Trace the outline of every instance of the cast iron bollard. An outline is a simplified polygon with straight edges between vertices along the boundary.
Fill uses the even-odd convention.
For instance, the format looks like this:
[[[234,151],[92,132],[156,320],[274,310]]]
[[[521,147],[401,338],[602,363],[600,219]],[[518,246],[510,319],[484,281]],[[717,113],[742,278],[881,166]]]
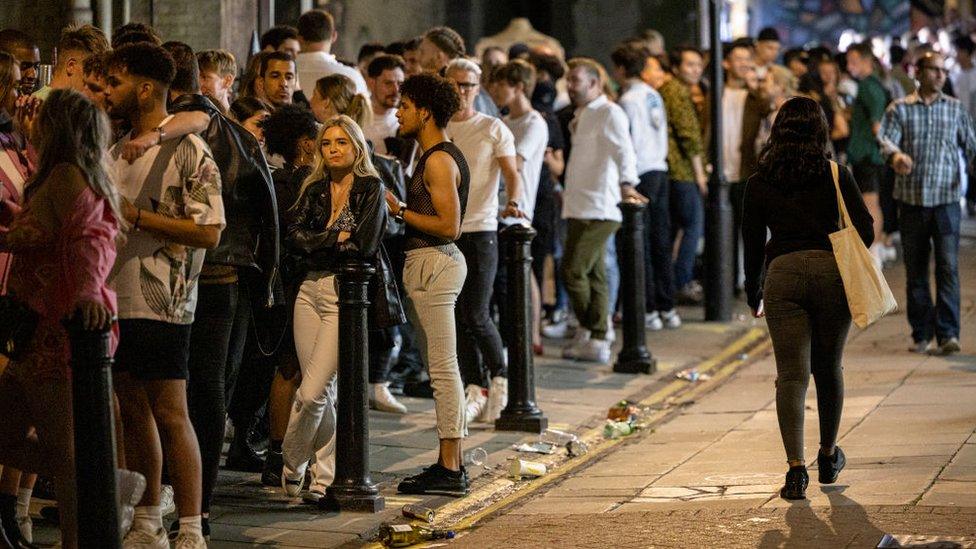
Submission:
[[[360,259],[347,258],[342,261],[337,277],[339,297],[339,358],[338,379],[342,391],[338,398],[337,407],[335,479],[319,503],[321,509],[332,511],[346,510],[376,512],[384,509],[385,501],[370,478],[367,384],[368,358],[367,309],[369,304],[368,295],[369,283],[377,271],[374,266]]]
[[[110,336],[108,331],[90,331],[83,328],[80,320],[78,316],[64,323],[69,335],[71,354],[75,466],[77,494],[86,502],[78,507],[78,538],[80,547],[121,548],[121,538],[118,519],[116,475],[116,445],[114,423],[114,409],[112,396]]]
[[[508,403],[495,423],[496,430],[541,433],[547,428],[548,420],[535,403],[534,368],[532,342],[531,267],[530,244],[537,232],[530,227],[517,224],[504,229],[500,234],[504,243],[510,304],[511,318],[503,320],[504,330],[510,330],[509,340],[513,344],[508,350]]]
[[[619,257],[621,265],[621,285],[623,324],[623,344],[613,368],[614,373],[652,373],[656,371],[656,360],[651,355],[646,346],[645,317],[646,309],[646,298],[644,248],[645,237],[643,223],[645,204],[630,202],[621,202],[619,206],[622,212],[623,221],[619,234],[622,239],[622,252]]]

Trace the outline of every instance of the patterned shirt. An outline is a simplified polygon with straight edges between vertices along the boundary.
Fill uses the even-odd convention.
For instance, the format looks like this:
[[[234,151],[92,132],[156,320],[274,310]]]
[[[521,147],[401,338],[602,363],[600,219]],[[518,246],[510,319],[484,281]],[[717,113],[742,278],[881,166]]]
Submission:
[[[691,97],[688,87],[672,77],[658,90],[663,100],[668,120],[668,165],[671,179],[684,182],[695,182],[696,178],[691,159],[697,156],[703,156],[703,140],[697,112]]]
[[[971,117],[959,101],[941,93],[931,104],[926,105],[917,92],[891,103],[883,119],[879,137],[886,159],[901,151],[913,159],[913,169],[909,175],[896,175],[894,194],[896,199],[907,204],[931,207],[960,201],[960,167],[959,150],[964,151],[970,164],[976,160],[976,132]]]
[[[122,146],[130,137],[124,138],[111,149],[120,194],[141,209],[177,219],[192,219],[196,225],[224,227],[225,221],[220,175],[207,144],[196,135],[191,134],[179,140],[169,141],[151,148],[141,157],[131,164],[121,157]],[[128,234],[125,244],[119,251],[111,282],[118,296],[118,317],[124,319],[145,319],[183,325],[192,323],[196,306],[198,281],[206,250],[193,248],[167,241],[149,231],[133,230]]]

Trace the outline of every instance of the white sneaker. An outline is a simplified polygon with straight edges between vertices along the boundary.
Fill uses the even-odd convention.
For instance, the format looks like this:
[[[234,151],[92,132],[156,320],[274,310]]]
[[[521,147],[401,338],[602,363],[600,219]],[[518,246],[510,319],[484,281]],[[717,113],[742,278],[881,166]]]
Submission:
[[[122,545],[123,549],[170,549],[170,543],[165,529],[160,528],[155,532],[150,532],[138,529],[133,529],[129,531],[124,538]]]
[[[578,358],[580,348],[590,339],[591,334],[589,330],[582,328],[577,329],[572,342],[562,349],[562,358],[574,360]]]
[[[123,469],[119,469],[116,474],[117,478],[117,494],[119,505],[119,512],[120,530],[123,536],[127,533],[131,526],[134,516],[134,508],[141,499],[146,487],[146,481],[144,476],[140,473]]]
[[[407,408],[394,397],[390,392],[388,386],[390,382],[376,383],[370,385],[371,395],[369,401],[370,408],[384,412],[399,414],[407,414]]]
[[[281,479],[282,487],[287,495],[290,497],[298,497],[301,493],[305,483],[306,475],[303,473],[301,477],[296,480],[289,479],[283,470],[281,474]]]
[[[681,318],[675,308],[670,310],[660,313],[660,317],[663,324],[665,328],[671,329],[675,329],[679,328],[682,324]]]
[[[16,519],[17,525],[22,537],[29,543],[33,543],[32,532],[32,518],[27,514],[26,516],[17,516]]]
[[[663,329],[663,322],[658,311],[647,313],[645,315],[645,328],[654,331],[659,331]]]
[[[580,347],[577,355],[579,360],[594,362],[604,364],[609,363],[611,355],[610,342],[605,339],[589,339]]]
[[[870,247],[869,251],[873,259],[879,270],[883,268],[884,259],[884,255],[883,244],[875,243]]]
[[[172,486],[163,484],[161,487],[160,496],[160,508],[161,516],[164,517],[175,512],[176,508],[174,497],[174,490]]]
[[[607,324],[607,330],[605,334],[606,340],[612,344],[616,338],[615,326],[614,324],[612,315],[608,317]]]
[[[883,247],[883,257],[884,261],[889,262],[895,262],[898,257],[897,248],[894,246],[887,246],[887,245]]]
[[[494,421],[500,417],[500,414],[507,404],[508,400],[508,382],[507,377],[497,376],[492,378],[489,391],[487,404],[481,420],[490,423],[494,423]]]
[[[469,384],[466,389],[465,411],[466,419],[466,423],[470,424],[476,421],[482,413],[487,403],[488,399],[487,390],[475,384]]]
[[[565,339],[571,337],[573,337],[575,330],[570,326],[568,321],[556,323],[543,326],[541,330],[541,333],[544,337],[552,339]]]
[[[173,549],[207,549],[207,544],[202,535],[195,532],[181,532],[177,537]]]

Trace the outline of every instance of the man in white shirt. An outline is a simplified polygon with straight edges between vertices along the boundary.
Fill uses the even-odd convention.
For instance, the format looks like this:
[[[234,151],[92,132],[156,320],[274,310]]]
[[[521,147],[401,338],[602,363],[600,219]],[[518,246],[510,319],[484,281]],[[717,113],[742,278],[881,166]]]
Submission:
[[[304,89],[313,89],[318,79],[333,74],[341,74],[350,78],[356,86],[356,92],[369,97],[369,91],[364,78],[359,71],[338,61],[331,51],[332,44],[336,41],[338,35],[332,15],[322,10],[311,10],[302,14],[298,21],[298,28],[301,50],[296,59],[298,78]]]
[[[500,119],[476,112],[474,104],[480,88],[481,69],[477,64],[464,58],[457,58],[448,65],[446,71],[448,80],[454,83],[461,99],[461,110],[453,116],[446,129],[448,135],[463,154],[468,164],[470,175],[470,184],[466,209],[461,226],[461,236],[455,241],[467,264],[468,274],[458,298],[455,311],[458,328],[458,357],[462,378],[466,386],[466,413],[468,421],[481,420],[494,423],[507,401],[507,368],[502,341],[497,328],[491,319],[489,309],[498,263],[499,178],[503,175],[509,202],[501,213],[502,217],[524,217],[522,183],[517,167],[514,136]],[[487,400],[483,393],[488,388]]]
[[[608,337],[609,293],[604,255],[608,239],[616,232],[622,219],[618,204],[623,200],[647,201],[635,189],[638,179],[635,154],[630,136],[627,116],[619,106],[610,102],[604,94],[601,78],[602,68],[594,59],[577,58],[570,61],[567,79],[568,92],[576,111],[570,126],[572,137],[572,150],[566,170],[562,217],[567,220],[567,235],[562,263],[563,279],[580,326],[572,343],[563,350],[563,357],[605,363],[610,361],[610,344]]]
[[[367,83],[370,90],[373,116],[372,121],[364,130],[365,137],[373,143],[376,152],[382,154],[388,154],[387,146],[385,140],[396,136],[399,125],[396,115],[400,100],[400,94],[399,89],[405,78],[405,63],[401,57],[394,55],[383,54],[374,58],[367,67]]]
[[[963,35],[955,40],[957,66],[952,76],[953,87],[957,97],[969,113],[972,119],[976,120],[976,65],[974,65],[973,55],[976,50],[976,45],[968,35]],[[976,167],[967,165],[966,176],[966,200],[967,212],[971,217],[976,215]]]
[[[647,71],[649,52],[645,49],[622,44],[611,55],[614,66],[614,76],[623,91],[617,102],[630,120],[630,134],[635,151],[637,171],[640,181],[636,190],[649,199],[649,203],[644,212],[644,243],[646,327],[655,330],[680,327],[681,321],[674,307],[674,291],[667,160],[668,148],[668,128],[666,111],[662,97],[656,90],[641,79],[641,74]],[[659,65],[655,65],[660,80],[664,80],[664,72]]]

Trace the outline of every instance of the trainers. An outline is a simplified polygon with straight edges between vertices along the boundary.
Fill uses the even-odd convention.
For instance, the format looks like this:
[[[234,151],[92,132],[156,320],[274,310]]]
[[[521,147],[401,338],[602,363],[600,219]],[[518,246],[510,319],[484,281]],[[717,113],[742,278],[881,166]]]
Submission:
[[[132,524],[134,516],[134,508],[141,499],[146,487],[146,478],[140,473],[123,469],[119,469],[116,473],[118,494],[120,531],[123,536],[127,533]]]
[[[325,497],[324,492],[316,489],[310,489],[302,495],[302,501],[307,504],[314,505],[318,505],[321,499]]]
[[[175,512],[176,508],[174,497],[174,491],[172,486],[164,484],[161,486],[160,497],[160,508],[161,516],[166,516]]]
[[[605,339],[612,344],[616,340],[615,323],[608,317],[607,330],[605,334]]]
[[[176,539],[173,548],[176,549],[206,549],[207,545],[203,535],[195,532],[181,532]]]
[[[960,352],[961,348],[958,338],[952,337],[941,342],[935,354],[944,356]]]
[[[468,493],[468,481],[465,474],[461,471],[452,471],[439,464],[434,464],[424,469],[421,473],[407,478],[400,482],[397,488],[399,493],[414,494],[437,494],[461,497]]]
[[[938,348],[934,341],[917,341],[919,342],[914,342],[912,346],[907,349],[911,352],[921,354],[929,354],[936,351]]]
[[[281,473],[283,466],[283,459],[281,451],[269,450],[265,459],[265,463],[261,478],[262,485],[272,487],[276,487],[281,485]]]
[[[702,286],[696,281],[691,281],[676,292],[676,299],[679,304],[696,305],[702,303],[704,295]]]
[[[469,424],[474,423],[482,413],[488,400],[488,390],[474,384],[469,384],[466,389],[465,409],[466,423]]]
[[[370,408],[379,411],[398,414],[406,414],[407,408],[394,397],[390,392],[388,387],[389,383],[386,382],[382,383],[375,383],[370,385],[371,395],[369,402]]]
[[[840,447],[836,447],[833,456],[826,456],[818,452],[818,479],[821,484],[831,484],[835,482],[840,472],[846,464],[846,457]]]
[[[647,313],[645,315],[645,328],[654,331],[659,331],[663,329],[663,322],[658,311]]]
[[[610,362],[611,352],[609,339],[589,339],[580,347],[577,357],[580,360],[600,363],[605,364]]]
[[[488,423],[492,423],[499,418],[502,410],[506,407],[508,400],[508,382],[507,377],[497,376],[491,379],[490,388],[488,392],[488,399],[481,420]]]
[[[805,499],[805,490],[809,484],[809,479],[806,467],[802,465],[791,466],[786,476],[785,484],[781,489],[780,494],[783,499],[792,500],[801,500]]]
[[[675,329],[679,328],[682,324],[681,318],[675,308],[670,310],[659,313],[664,327],[670,329]]]
[[[299,496],[304,486],[306,475],[304,474],[298,479],[294,480],[287,477],[283,470],[281,476],[281,485],[288,496],[293,497]]]
[[[563,348],[562,355],[563,359],[569,359],[573,360],[578,359],[580,350],[590,338],[591,334],[589,330],[583,328],[579,328],[574,335],[573,341]]]
[[[180,532],[180,522],[178,518],[172,522],[169,529],[168,536],[169,540],[174,542],[179,538]],[[209,542],[211,538],[211,531],[209,521],[209,517],[201,516],[201,531],[205,541]]]
[[[568,321],[564,321],[562,322],[554,323],[543,326],[541,330],[541,333],[544,337],[552,339],[565,339],[573,336],[575,330],[569,325]]]
[[[122,545],[123,549],[170,549],[170,543],[166,532],[163,528],[159,528],[155,532],[151,532],[139,529],[133,529],[128,532],[124,538]]]
[[[25,541],[29,543],[33,543],[32,531],[32,518],[27,514],[26,516],[20,516],[16,517],[17,527]],[[130,525],[131,523],[131,517],[130,519]]]

